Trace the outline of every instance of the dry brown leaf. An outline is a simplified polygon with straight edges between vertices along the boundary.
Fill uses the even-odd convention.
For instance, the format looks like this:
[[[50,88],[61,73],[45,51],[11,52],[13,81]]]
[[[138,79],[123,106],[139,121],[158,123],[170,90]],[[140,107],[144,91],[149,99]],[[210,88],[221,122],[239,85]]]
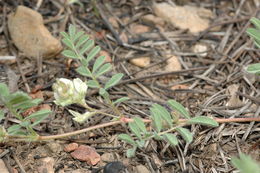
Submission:
[[[72,157],[81,161],[85,161],[86,162],[90,165],[96,165],[100,160],[100,156],[95,150],[95,149],[89,146],[84,145],[80,145],[76,150],[71,153],[71,155]]]
[[[43,19],[40,13],[29,8],[24,6],[19,6],[14,13],[9,14],[8,19],[8,28],[12,39],[17,48],[21,51],[25,53],[26,56],[33,57],[43,56],[44,57],[50,57],[55,55],[61,51],[62,47],[60,41],[52,36],[48,29],[44,26]]]

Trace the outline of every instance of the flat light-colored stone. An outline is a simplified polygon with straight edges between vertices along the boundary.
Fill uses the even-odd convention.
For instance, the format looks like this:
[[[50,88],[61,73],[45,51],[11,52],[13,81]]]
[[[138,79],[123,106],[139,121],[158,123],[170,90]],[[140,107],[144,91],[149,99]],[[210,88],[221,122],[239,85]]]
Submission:
[[[198,43],[199,44],[197,44],[193,47],[193,51],[194,53],[198,53],[198,57],[206,57],[207,55],[208,47],[206,45]]]
[[[164,26],[165,22],[162,18],[155,16],[151,14],[148,14],[146,15],[141,18],[144,23],[158,25],[160,26]]]
[[[170,57],[167,61],[167,65],[165,67],[165,71],[178,71],[182,69],[182,67],[179,61],[177,56],[173,55],[172,54],[171,59]]]
[[[209,20],[213,15],[211,11],[204,8],[199,8],[191,6],[173,6],[167,3],[155,3],[153,7],[154,11],[157,16],[162,18],[166,21],[172,24],[172,25],[181,29],[187,29],[191,32],[193,33],[197,33],[202,31],[209,27]]]
[[[146,66],[150,65],[150,57],[140,57],[138,58],[132,59],[131,58],[130,63],[139,67],[148,67]]]
[[[60,41],[53,37],[46,27],[44,25],[42,15],[37,12],[31,9],[24,6],[18,6],[15,12],[8,15],[8,28],[12,39],[17,48],[21,51],[27,56],[32,57],[39,57],[37,56],[49,57],[53,56],[60,52],[62,48]]]
[[[39,173],[54,173],[54,159],[51,157],[45,157],[47,158],[42,158],[40,161],[41,166],[40,166],[37,168],[38,172]]]

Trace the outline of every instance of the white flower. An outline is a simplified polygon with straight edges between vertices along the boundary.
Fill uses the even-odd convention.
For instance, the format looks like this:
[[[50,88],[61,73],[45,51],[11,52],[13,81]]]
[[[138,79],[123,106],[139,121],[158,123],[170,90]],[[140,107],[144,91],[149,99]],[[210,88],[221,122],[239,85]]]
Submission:
[[[54,83],[52,87],[54,91],[55,104],[59,105],[64,106],[75,103],[84,104],[85,104],[85,96],[87,92],[87,88],[88,88],[85,82],[81,81],[81,79],[77,78],[72,81],[68,79],[62,78],[58,79],[57,79],[56,83]]]
[[[73,120],[78,122],[79,123],[83,123],[89,118],[95,114],[97,112],[86,112],[83,114],[76,112],[72,110],[69,110],[70,113],[74,116]]]

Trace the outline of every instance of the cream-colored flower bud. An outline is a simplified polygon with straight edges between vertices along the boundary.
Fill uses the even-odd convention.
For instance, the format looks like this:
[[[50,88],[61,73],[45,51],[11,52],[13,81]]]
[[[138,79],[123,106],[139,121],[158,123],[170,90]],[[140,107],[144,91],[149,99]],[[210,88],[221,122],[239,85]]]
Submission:
[[[75,79],[72,81],[68,79],[62,78],[59,79],[58,78],[55,84],[54,82],[52,89],[53,87],[55,102],[54,100],[55,104],[59,105],[64,106],[75,103],[81,104],[85,104],[85,96],[87,91],[87,87],[86,83],[80,80],[79,78]]]

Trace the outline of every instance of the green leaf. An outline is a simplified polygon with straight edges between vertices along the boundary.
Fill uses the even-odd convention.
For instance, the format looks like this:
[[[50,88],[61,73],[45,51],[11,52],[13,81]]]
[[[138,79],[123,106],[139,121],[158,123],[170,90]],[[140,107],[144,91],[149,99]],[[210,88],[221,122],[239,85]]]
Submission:
[[[98,68],[104,63],[106,57],[104,56],[99,56],[96,60],[93,67],[93,73],[95,73]]]
[[[77,49],[85,43],[89,38],[89,36],[87,35],[83,35],[83,36],[79,38],[78,42],[76,43],[75,48],[77,48]]]
[[[41,112],[41,114],[39,113],[41,115],[35,116],[35,119],[32,125],[31,124],[32,127],[40,123],[45,119],[48,117],[51,112],[52,111],[46,110],[45,112]],[[42,111],[44,111],[43,109]],[[38,112],[40,112],[39,110]]]
[[[70,39],[68,34],[65,32],[60,32],[60,33],[64,38],[69,39]]]
[[[172,146],[176,146],[178,144],[178,140],[176,136],[173,134],[167,133],[165,134],[164,135],[165,138]]]
[[[74,42],[81,37],[84,33],[83,31],[80,31],[76,33],[76,34],[72,39],[73,43]]]
[[[94,41],[93,40],[89,40],[84,44],[83,44],[82,48],[80,50],[80,54],[82,55],[92,47],[94,46]]]
[[[12,134],[15,133],[15,132],[20,130],[21,128],[22,127],[18,124],[10,126],[7,130],[8,134]]]
[[[176,128],[176,131],[181,134],[182,138],[188,143],[192,142],[193,138],[193,136],[189,130],[185,128],[179,127],[180,128]]]
[[[198,124],[205,125],[209,126],[216,127],[219,125],[218,122],[217,122],[213,119],[208,117],[202,116],[198,116],[193,118],[192,118],[187,121],[187,123],[192,124]]]
[[[96,46],[88,53],[87,60],[89,62],[99,53],[100,49],[100,47],[98,46]]]
[[[63,38],[62,41],[66,46],[73,50],[74,48],[74,46],[72,42],[70,42],[72,41],[67,38]]]
[[[246,33],[254,39],[258,41],[260,41],[260,31],[254,28],[248,28],[246,32],[248,32]]]
[[[145,140],[137,140],[136,143],[139,148],[143,148],[145,145]]]
[[[128,123],[128,124],[132,132],[141,140],[142,138],[140,131],[140,130],[135,122],[132,122]]]
[[[159,111],[161,116],[167,123],[171,128],[173,124],[173,121],[169,112],[162,106],[158,104],[153,104],[152,107],[153,107]]]
[[[104,88],[107,90],[109,88],[113,87],[115,85],[122,79],[123,75],[122,73],[118,73],[118,74],[113,75],[109,81],[107,82],[106,83]]]
[[[137,147],[133,147],[133,148],[127,150],[126,154],[127,158],[130,158],[135,156],[135,154]]]
[[[63,55],[69,58],[75,59],[79,59],[79,58],[76,54],[76,53],[70,50],[64,50],[62,51],[62,55]]]
[[[133,118],[135,123],[138,127],[143,133],[147,133],[147,131],[145,125],[143,121],[140,117],[135,117]]]
[[[0,83],[0,96],[4,97],[4,99],[8,99],[6,98],[8,97],[10,93],[9,94],[9,90],[6,84],[4,83]]]
[[[185,108],[186,107],[182,107],[184,106],[182,105],[176,101],[174,100],[169,100],[168,103],[171,107],[171,108],[175,110],[185,117],[185,118],[190,119],[190,116],[188,112]]]
[[[99,83],[97,81],[93,80],[88,80],[87,82],[87,86],[91,87],[92,88],[99,88]]]
[[[31,97],[27,94],[23,92],[18,91],[14,93],[12,93],[9,97],[9,101],[8,101],[10,105],[12,105],[16,104],[30,100],[31,100]]]
[[[260,30],[260,20],[254,17],[253,16],[250,20],[250,22],[254,24],[257,29]]]
[[[3,120],[5,115],[3,111],[4,110],[0,110],[0,123],[2,119]]]
[[[109,99],[109,94],[104,88],[100,88],[99,93],[101,96],[107,100]]]
[[[70,24],[69,27],[69,31],[70,39],[72,40],[75,35],[76,31],[76,27],[74,25]]]
[[[76,71],[80,74],[84,76],[91,77],[92,75],[92,74],[89,69],[83,66],[81,66],[77,68]]]
[[[38,104],[42,102],[42,100],[40,99],[32,99],[34,100],[29,100],[22,102],[19,103],[15,105],[13,105],[13,109],[14,109],[18,110],[19,108],[19,112],[23,112],[29,108],[34,107],[32,106],[37,106]]]
[[[129,144],[134,145],[132,146],[136,146],[136,145],[135,141],[128,135],[126,134],[122,134],[118,135],[118,138],[128,143]]]
[[[258,163],[249,156],[242,153],[238,156],[240,156],[240,160],[239,158],[231,158],[231,162],[235,168],[236,167],[241,173],[259,173],[260,171],[260,164]]]
[[[24,121],[19,124],[19,125],[23,127],[27,127],[31,124],[30,123],[29,121]]]
[[[112,67],[110,63],[105,63],[107,64],[102,65],[99,70],[95,73],[95,77],[98,77],[105,73],[109,71]]]
[[[123,97],[121,98],[120,98],[113,102],[113,104],[117,104],[121,102],[123,102],[127,100],[129,100],[129,98],[127,97]]]
[[[44,109],[33,113],[25,118],[25,120],[29,120],[35,118],[36,119],[40,117],[45,116],[47,113],[47,115],[51,113],[51,111],[46,109]]]
[[[255,63],[257,64],[252,64],[247,67],[247,71],[250,73],[257,73],[255,74],[260,73],[260,63]]]
[[[156,109],[152,107],[151,106],[150,110],[152,118],[152,123],[153,123],[155,127],[157,132],[159,133],[162,129],[162,118],[159,111]]]

